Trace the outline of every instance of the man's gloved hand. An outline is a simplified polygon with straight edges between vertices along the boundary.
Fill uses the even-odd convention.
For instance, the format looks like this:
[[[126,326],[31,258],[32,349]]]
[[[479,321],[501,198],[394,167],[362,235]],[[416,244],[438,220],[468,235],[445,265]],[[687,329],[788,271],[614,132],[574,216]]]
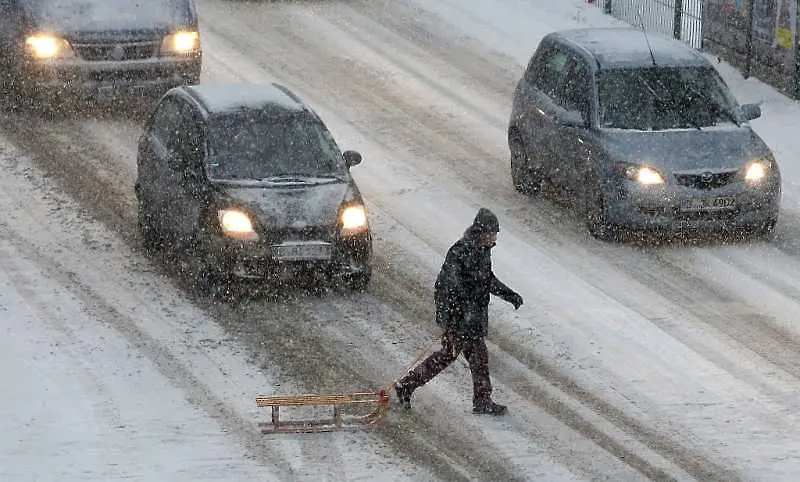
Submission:
[[[523,303],[523,299],[521,295],[517,293],[514,293],[509,299],[508,301],[514,306],[515,310],[518,310],[519,308]]]

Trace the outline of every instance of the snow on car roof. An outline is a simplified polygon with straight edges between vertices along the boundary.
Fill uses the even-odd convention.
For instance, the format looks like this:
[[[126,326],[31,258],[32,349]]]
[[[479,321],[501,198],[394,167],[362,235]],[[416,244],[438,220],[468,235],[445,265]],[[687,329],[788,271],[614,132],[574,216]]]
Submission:
[[[653,61],[648,46],[648,40],[657,64],[663,66],[708,66],[708,62],[704,57],[687,45],[679,41],[654,32],[648,32],[646,37],[641,29],[624,27],[616,28],[590,28],[559,31],[548,35],[551,39],[574,45],[587,51],[597,59],[601,68],[645,67],[652,65]]]
[[[261,110],[272,106],[276,106],[291,110],[303,110],[304,106],[300,101],[294,98],[284,90],[286,88],[274,83],[266,84],[199,84],[185,87],[188,92],[204,105],[211,114],[245,110]]]

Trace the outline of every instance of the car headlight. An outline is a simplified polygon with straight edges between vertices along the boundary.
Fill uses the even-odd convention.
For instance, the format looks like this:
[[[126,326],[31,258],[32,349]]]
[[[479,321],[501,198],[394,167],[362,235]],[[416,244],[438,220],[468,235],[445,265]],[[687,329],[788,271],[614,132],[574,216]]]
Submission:
[[[184,31],[178,31],[165,36],[162,41],[161,52],[168,54],[185,54],[194,52],[198,50],[200,42],[199,36],[199,32],[194,30],[186,30]]]
[[[65,39],[49,34],[36,34],[27,37],[25,41],[25,47],[27,55],[39,60],[44,60],[58,58],[68,58],[74,55],[72,48]]]
[[[746,168],[744,177],[746,181],[751,182],[758,182],[762,180],[767,174],[769,170],[769,163],[765,161],[758,160],[750,163]]]
[[[225,235],[232,238],[249,240],[258,239],[258,235],[254,230],[252,222],[249,216],[242,211],[235,209],[222,209],[218,211],[219,222],[222,230]]]
[[[625,176],[629,179],[643,185],[656,185],[665,183],[665,179],[656,169],[646,166],[628,166],[625,170]]]
[[[354,234],[363,231],[367,228],[367,218],[365,209],[363,205],[352,205],[345,208],[340,214],[340,218],[343,234]]]

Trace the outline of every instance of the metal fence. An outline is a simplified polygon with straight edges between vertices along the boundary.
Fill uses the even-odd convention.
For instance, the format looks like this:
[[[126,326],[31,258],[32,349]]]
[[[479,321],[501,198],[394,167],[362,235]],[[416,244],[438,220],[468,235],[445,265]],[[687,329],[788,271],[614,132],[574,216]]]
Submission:
[[[591,3],[603,8],[605,12],[635,26],[640,26],[649,31],[656,31],[681,40],[696,48],[716,54],[741,70],[745,77],[753,75],[782,90],[796,99],[800,99],[800,57],[798,45],[798,4],[800,0],[586,0]]]
[[[704,24],[705,48],[720,56],[741,70],[745,77],[755,76],[782,90],[796,99],[800,97],[800,60],[798,56],[798,0],[706,0],[707,15]]]
[[[632,25],[641,26],[648,31],[655,31],[681,40],[698,49],[703,48],[703,10],[704,0],[603,0],[602,5],[606,12]]]

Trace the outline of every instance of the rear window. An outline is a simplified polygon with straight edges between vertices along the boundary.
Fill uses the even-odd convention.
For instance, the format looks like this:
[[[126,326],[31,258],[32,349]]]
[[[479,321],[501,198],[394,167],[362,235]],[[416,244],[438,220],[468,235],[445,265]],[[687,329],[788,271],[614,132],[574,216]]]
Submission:
[[[186,0],[31,0],[30,5],[38,21],[44,26],[49,26],[61,31],[90,31],[156,29],[169,29],[176,26],[183,26],[191,24]]]

